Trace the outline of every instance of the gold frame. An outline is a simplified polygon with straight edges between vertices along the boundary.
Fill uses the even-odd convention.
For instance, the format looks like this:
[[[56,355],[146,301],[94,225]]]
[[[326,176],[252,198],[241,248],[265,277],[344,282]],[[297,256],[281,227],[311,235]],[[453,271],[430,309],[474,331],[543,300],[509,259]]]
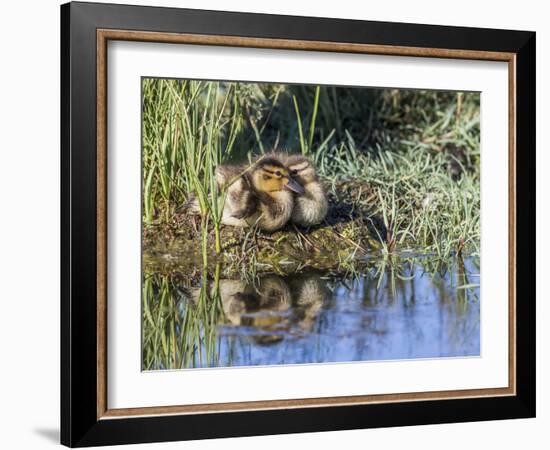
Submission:
[[[97,29],[97,353],[97,420],[127,417],[161,415],[208,413],[334,406],[412,401],[454,399],[482,397],[516,396],[516,288],[516,185],[515,172],[516,150],[515,138],[516,116],[515,96],[516,92],[516,57],[515,53],[362,44],[254,38],[227,36],[169,33],[106,29]],[[106,199],[107,189],[107,44],[109,40],[152,42],[296,50],[374,54],[386,55],[499,61],[508,63],[509,81],[509,203],[508,241],[509,253],[509,315],[508,319],[509,337],[509,364],[508,387],[500,388],[457,390],[370,395],[258,401],[171,406],[109,409],[107,403],[107,258]]]

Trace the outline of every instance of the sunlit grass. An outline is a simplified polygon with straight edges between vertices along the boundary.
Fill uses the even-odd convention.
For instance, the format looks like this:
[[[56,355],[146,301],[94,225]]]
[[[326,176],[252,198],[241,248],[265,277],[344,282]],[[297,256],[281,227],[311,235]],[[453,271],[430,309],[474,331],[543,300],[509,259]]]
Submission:
[[[320,172],[329,179],[363,179],[376,193],[375,213],[382,217],[388,233],[384,240],[384,250],[390,252],[410,245],[444,256],[462,252],[465,248],[471,253],[479,253],[480,223],[479,145],[479,106],[471,100],[464,115],[468,120],[456,115],[456,109],[462,94],[456,94],[456,101],[438,115],[433,123],[427,119],[423,129],[420,123],[414,125],[418,128],[419,140],[392,140],[384,147],[378,145],[368,151],[360,151],[349,133],[347,141],[330,147],[326,146],[315,156]],[[461,149],[463,159],[468,160],[468,168],[455,156],[443,150],[440,146],[450,146]]]

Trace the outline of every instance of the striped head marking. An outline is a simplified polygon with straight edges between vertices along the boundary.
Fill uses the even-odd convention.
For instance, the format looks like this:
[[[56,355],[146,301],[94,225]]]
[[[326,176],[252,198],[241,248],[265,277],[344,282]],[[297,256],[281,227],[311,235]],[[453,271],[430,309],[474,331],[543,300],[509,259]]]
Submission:
[[[282,191],[285,189],[298,193],[303,193],[304,191],[302,186],[290,176],[286,167],[278,161],[270,158],[266,158],[258,163],[258,165],[252,176],[254,186],[258,191],[265,192],[275,192]]]
[[[289,157],[288,163],[288,167],[290,176],[303,186],[309,183],[317,180],[317,175],[314,167],[310,161],[306,158],[300,155],[293,155]]]

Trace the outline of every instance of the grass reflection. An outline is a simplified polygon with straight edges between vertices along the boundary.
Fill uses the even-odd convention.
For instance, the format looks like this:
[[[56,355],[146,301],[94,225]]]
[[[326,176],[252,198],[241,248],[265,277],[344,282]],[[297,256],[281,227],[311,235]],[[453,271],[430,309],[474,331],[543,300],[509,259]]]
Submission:
[[[359,273],[350,271],[346,276],[339,276],[314,272],[282,276],[272,274],[250,279],[221,279],[219,265],[213,274],[203,273],[199,286],[191,286],[189,280],[176,274],[164,275],[157,273],[146,274],[143,281],[143,325],[142,334],[143,370],[154,370],[245,365],[257,365],[472,355],[479,354],[479,258],[458,258],[444,261],[435,257],[419,257],[415,255],[387,256],[369,261],[369,270]]]

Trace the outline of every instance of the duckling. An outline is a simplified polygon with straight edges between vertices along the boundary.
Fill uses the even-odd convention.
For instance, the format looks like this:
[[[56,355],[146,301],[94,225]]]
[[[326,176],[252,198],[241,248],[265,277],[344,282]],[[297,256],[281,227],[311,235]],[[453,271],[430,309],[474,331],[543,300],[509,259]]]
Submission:
[[[316,225],[322,222],[326,216],[328,211],[328,200],[324,188],[319,180],[315,169],[311,161],[307,158],[298,154],[294,154],[287,157],[284,161],[287,167],[291,177],[299,183],[303,187],[304,193],[295,196],[294,203],[294,208],[291,217],[291,221],[296,224],[306,227]]]
[[[263,156],[257,160],[249,170],[243,170],[243,166],[220,166],[216,173],[218,183],[222,186],[232,183],[227,188],[227,194],[223,212],[222,223],[234,226],[248,227],[256,224],[261,229],[267,231],[276,231],[285,225],[291,217],[294,206],[294,198],[293,193],[304,194],[304,189],[294,178],[290,177],[288,170],[278,158],[271,156]]]

